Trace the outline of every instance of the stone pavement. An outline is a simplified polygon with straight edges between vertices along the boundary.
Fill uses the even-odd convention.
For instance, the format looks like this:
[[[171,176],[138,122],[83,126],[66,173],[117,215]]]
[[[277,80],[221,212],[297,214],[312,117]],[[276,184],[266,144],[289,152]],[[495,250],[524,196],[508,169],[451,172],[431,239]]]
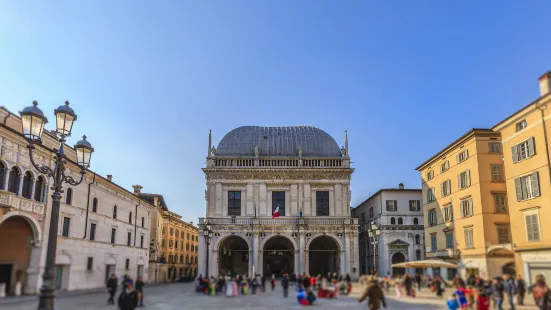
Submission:
[[[251,296],[241,296],[233,298],[227,298],[222,296],[210,297],[195,293],[193,283],[175,283],[173,284],[150,286],[145,289],[145,309],[156,310],[187,309],[185,310],[214,309],[297,309],[304,307],[298,305],[294,293],[294,289],[290,289],[290,298],[284,299],[279,285],[274,292],[268,292]],[[106,306],[107,292],[85,292],[87,293],[63,294],[56,299],[56,310],[116,310],[116,306]],[[318,299],[315,304],[315,309],[333,309],[340,308],[350,310],[368,309],[366,303],[358,304],[355,296],[347,297],[340,297],[336,300]],[[0,302],[0,310],[27,310],[36,309],[38,296],[27,296],[6,299]],[[445,309],[443,300],[440,304],[435,304],[420,302],[412,303],[411,299],[396,300],[390,296],[387,309],[425,309],[429,310],[436,309]],[[356,291],[353,295],[357,295]]]

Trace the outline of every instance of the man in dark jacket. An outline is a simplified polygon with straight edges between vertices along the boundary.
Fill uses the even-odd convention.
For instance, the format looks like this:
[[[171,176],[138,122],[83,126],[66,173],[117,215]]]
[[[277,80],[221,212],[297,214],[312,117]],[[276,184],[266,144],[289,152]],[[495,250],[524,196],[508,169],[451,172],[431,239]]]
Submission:
[[[118,307],[122,310],[133,310],[137,307],[138,303],[138,293],[134,290],[133,285],[133,283],[131,279],[126,280],[126,285],[125,287],[122,291],[118,299]]]
[[[117,283],[117,279],[115,274],[112,274],[110,279],[108,279],[107,284],[106,286],[109,294],[108,304],[114,304],[114,296],[116,292],[118,284]]]
[[[289,283],[289,279],[288,274],[285,274],[285,275],[281,283],[282,288],[283,290],[283,294],[286,299],[288,296]]]
[[[143,300],[144,296],[143,293],[144,283],[141,276],[139,276],[136,282],[136,290],[138,294],[139,302],[139,307],[143,307]]]
[[[370,310],[379,310],[382,302],[383,307],[386,308],[386,303],[383,291],[375,277],[369,277],[368,284],[364,292],[358,300],[358,303],[360,303],[368,297],[368,306]]]

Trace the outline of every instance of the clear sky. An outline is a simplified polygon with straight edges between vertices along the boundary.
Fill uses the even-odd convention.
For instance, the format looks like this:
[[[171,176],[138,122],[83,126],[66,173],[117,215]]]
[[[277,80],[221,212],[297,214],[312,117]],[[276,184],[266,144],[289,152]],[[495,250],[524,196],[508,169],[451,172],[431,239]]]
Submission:
[[[79,116],[69,143],[74,143],[84,132],[96,149],[91,168],[102,175],[112,174],[116,183],[130,190],[133,183],[144,186],[143,192],[163,194],[171,210],[196,223],[205,210],[203,168],[207,152],[209,127],[216,144],[229,130],[242,125],[312,125],[327,131],[342,145],[345,128],[349,131],[350,154],[356,170],[352,179],[353,207],[379,188],[394,187],[402,181],[407,187],[420,188],[420,177],[414,168],[471,128],[491,126],[539,96],[537,78],[551,67],[550,1],[260,1],[0,1],[0,104],[15,112],[36,100],[53,121],[53,108],[69,100]]]

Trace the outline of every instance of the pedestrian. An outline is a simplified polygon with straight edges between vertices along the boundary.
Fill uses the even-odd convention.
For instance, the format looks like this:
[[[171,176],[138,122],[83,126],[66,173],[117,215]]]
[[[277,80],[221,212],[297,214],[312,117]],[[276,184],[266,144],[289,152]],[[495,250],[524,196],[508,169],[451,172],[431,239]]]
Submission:
[[[478,290],[477,299],[477,310],[489,310],[490,301],[488,285],[483,282],[485,281],[481,279],[477,279],[477,283],[479,288]]]
[[[266,276],[264,275],[262,275],[261,280],[261,286],[262,292],[265,292],[266,290]]]
[[[420,273],[417,273],[416,278],[415,276],[416,283],[417,281],[418,291],[421,292],[422,286],[422,278]]]
[[[452,294],[452,295],[448,297],[447,302],[447,306],[448,310],[456,310],[460,308],[460,307],[457,296],[456,294]]]
[[[288,274],[285,274],[283,279],[281,283],[281,284],[283,291],[283,295],[286,299],[288,297],[289,281],[289,279]]]
[[[117,285],[118,282],[115,274],[112,274],[110,279],[108,279],[107,284],[107,288],[109,295],[108,304],[113,305],[115,304],[114,300],[114,296],[115,296],[118,284]]]
[[[516,295],[517,291],[516,292],[515,282],[513,278],[509,275],[506,275],[504,287],[504,290],[508,299],[510,307],[511,310],[515,310],[514,296]]]
[[[547,310],[551,309],[551,299],[549,287],[546,284],[544,276],[540,274],[535,277],[535,283],[532,288],[532,293],[536,304],[540,310]]]
[[[367,298],[368,300],[368,306],[370,310],[377,310],[381,308],[381,303],[385,309],[386,307],[386,303],[383,291],[375,277],[369,277],[368,283],[366,288],[364,292],[357,301],[360,303]]]
[[[442,278],[438,275],[436,275],[433,280],[434,289],[435,289],[437,297],[442,297],[443,290],[443,286],[444,284]]]
[[[119,296],[118,301],[118,307],[122,310],[133,310],[137,307],[138,303],[138,295],[133,286],[133,282],[131,279],[127,279],[125,286]]]
[[[275,289],[276,284],[275,279],[275,274],[272,274],[271,279],[271,290],[274,291]]]
[[[394,279],[394,284],[396,292],[396,297],[399,298],[401,297],[401,286],[400,288],[401,282],[400,275],[396,275],[398,276]]]
[[[136,283],[136,290],[138,294],[139,302],[138,308],[139,307],[143,307],[144,306],[143,301],[144,295],[143,291],[144,285],[145,285],[143,281],[142,276],[138,276]]]
[[[518,298],[518,305],[524,305],[524,298],[526,291],[526,284],[521,275],[518,275],[517,278],[516,283]]]
[[[497,310],[503,310],[502,305],[503,305],[504,291],[504,287],[502,283],[501,282],[501,278],[496,277],[493,281],[493,287],[492,292],[493,292],[492,296]]]

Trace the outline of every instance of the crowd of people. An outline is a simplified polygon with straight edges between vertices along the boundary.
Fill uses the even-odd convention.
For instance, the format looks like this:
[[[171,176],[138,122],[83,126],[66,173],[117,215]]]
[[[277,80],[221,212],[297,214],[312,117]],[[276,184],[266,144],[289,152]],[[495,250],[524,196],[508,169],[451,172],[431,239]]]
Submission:
[[[117,300],[117,305],[119,309],[124,310],[132,310],[138,307],[143,307],[144,287],[145,285],[143,281],[141,276],[134,282],[132,278],[125,274],[120,281],[121,287],[121,292]],[[110,278],[107,282],[107,289],[109,296],[108,301],[108,305],[115,305],[115,297],[118,287],[118,280],[115,274],[112,274]]]
[[[295,287],[298,302],[302,304],[312,304],[318,298],[337,298],[338,295],[348,295],[352,287],[352,281],[349,275],[344,276],[339,276],[329,273],[326,275],[311,276],[305,274],[293,275],[284,274],[280,282],[285,299],[289,296],[289,287]],[[212,296],[223,295],[228,297],[232,297],[242,295],[254,295],[265,292],[268,288],[267,286],[268,278],[263,275],[257,274],[253,277],[237,275],[233,277],[229,276],[221,276],[217,278],[212,276],[208,278],[201,275],[196,279],[195,286],[196,292]],[[275,275],[272,275],[269,282],[272,292],[276,287],[276,280]]]
[[[429,289],[439,297],[443,297],[444,292],[451,291],[446,301],[449,310],[468,309],[485,310],[491,308],[501,310],[505,307],[514,310],[516,305],[524,305],[525,296],[531,293],[537,307],[541,310],[551,310],[551,293],[543,275],[538,275],[534,284],[528,287],[526,283],[521,276],[515,276],[506,275],[489,280],[478,276],[470,275],[465,281],[460,275],[456,275],[451,282],[446,281],[439,275],[430,276],[414,275],[401,275],[394,277],[388,276],[379,280],[375,277],[371,277],[366,292],[362,296],[365,300],[369,295],[367,291],[374,281],[378,283],[380,288],[388,293],[393,286],[397,297],[407,296],[414,297],[423,289]],[[376,292],[373,306],[379,307],[381,298],[384,303],[384,295]]]

